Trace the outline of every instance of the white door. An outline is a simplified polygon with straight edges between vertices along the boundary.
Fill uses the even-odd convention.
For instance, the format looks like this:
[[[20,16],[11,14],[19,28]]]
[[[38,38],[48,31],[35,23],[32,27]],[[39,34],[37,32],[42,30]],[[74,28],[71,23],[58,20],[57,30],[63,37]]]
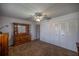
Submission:
[[[67,25],[64,21],[64,24],[63,22],[61,23],[60,24],[60,35],[59,33],[60,37],[60,44],[62,47],[66,46],[68,41],[69,41],[68,38],[68,32],[69,26],[67,26],[68,24]]]

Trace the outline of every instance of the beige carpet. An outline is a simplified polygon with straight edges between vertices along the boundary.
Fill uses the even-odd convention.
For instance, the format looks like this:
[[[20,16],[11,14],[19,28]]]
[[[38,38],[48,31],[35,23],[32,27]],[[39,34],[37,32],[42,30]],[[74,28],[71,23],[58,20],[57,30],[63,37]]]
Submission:
[[[11,47],[10,47],[9,51],[9,55],[12,56],[74,56],[78,54],[74,52],[60,47],[47,43],[37,40],[35,41],[34,41],[17,46]]]

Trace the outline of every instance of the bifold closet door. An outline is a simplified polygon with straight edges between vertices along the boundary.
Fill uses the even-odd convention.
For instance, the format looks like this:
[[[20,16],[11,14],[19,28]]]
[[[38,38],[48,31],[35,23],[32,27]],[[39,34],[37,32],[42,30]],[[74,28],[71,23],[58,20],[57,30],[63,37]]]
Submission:
[[[59,45],[60,43],[60,24],[58,23],[53,22],[51,25],[50,30],[50,36],[51,40],[50,38],[51,42],[52,43],[56,45]]]
[[[40,40],[53,44],[61,47],[75,51],[76,49],[76,42],[75,42],[77,38],[77,27],[76,22],[75,22],[71,20],[69,21],[53,21],[49,22],[51,21],[47,22],[43,22],[40,27],[41,27],[40,30],[41,28],[40,32],[41,36],[40,34],[41,39]]]
[[[75,50],[73,49],[77,49],[75,47],[76,43],[75,40],[76,42],[75,38],[76,38],[75,34],[76,36],[76,31],[77,27],[76,29],[76,24],[72,22],[61,22],[60,25],[60,32],[59,36],[60,34],[59,39],[60,46],[66,48]]]
[[[64,22],[60,23],[60,35],[59,33],[60,37],[59,40],[60,38],[60,44],[62,47],[66,47],[68,43],[67,43],[69,40],[69,34],[68,36],[69,32],[69,24]]]
[[[69,45],[70,40],[71,41],[70,39],[71,35],[70,37],[71,32],[68,31],[72,29],[68,28],[70,27],[69,23],[63,22],[55,22],[57,23],[53,22],[52,25],[52,27],[50,29],[50,38],[51,42],[49,42],[59,46],[64,47],[68,47]]]

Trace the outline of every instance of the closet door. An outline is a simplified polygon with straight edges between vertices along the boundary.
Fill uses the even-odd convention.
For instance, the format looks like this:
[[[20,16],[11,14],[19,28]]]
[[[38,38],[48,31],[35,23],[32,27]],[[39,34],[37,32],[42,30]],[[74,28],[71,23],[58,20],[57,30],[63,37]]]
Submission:
[[[69,28],[67,23],[63,22],[56,22],[55,24],[55,21],[52,25],[51,31],[53,32],[50,32],[51,40],[52,43],[59,46],[64,47],[66,46],[69,38],[67,37],[69,37],[69,33],[67,32],[69,32]],[[68,39],[67,40],[67,38],[68,38]]]
[[[70,22],[64,22],[60,23],[60,28],[61,26],[60,31],[60,46],[66,48],[75,50],[76,49],[75,46],[76,42],[75,44],[76,39],[75,41],[75,35],[74,35],[76,31],[76,25],[74,23]]]
[[[57,23],[54,22],[51,29],[52,31],[50,33],[51,39],[51,43],[52,43],[58,46],[68,49],[72,50],[76,50],[76,41],[75,43],[77,36],[76,38],[77,33],[76,35],[77,31],[77,27],[76,23],[72,22],[73,21],[69,22],[65,22],[61,21],[63,22],[55,22]]]
[[[36,39],[40,40],[40,25],[36,25]]]
[[[59,45],[60,43],[60,24],[58,23],[53,23],[51,35],[52,39],[52,41],[55,45]]]
[[[55,22],[51,23],[52,25],[52,27],[50,27],[50,38],[51,42],[49,43],[52,43],[58,46],[65,47],[66,46],[69,39],[69,24],[65,22]],[[67,40],[67,38],[68,38],[68,39]]]
[[[63,22],[61,22],[60,25],[60,35],[59,33],[60,37],[59,40],[60,38],[60,44],[63,48],[64,47],[67,45],[68,39],[69,34],[68,36],[68,34],[69,30],[68,32],[69,28],[69,27],[67,23]]]

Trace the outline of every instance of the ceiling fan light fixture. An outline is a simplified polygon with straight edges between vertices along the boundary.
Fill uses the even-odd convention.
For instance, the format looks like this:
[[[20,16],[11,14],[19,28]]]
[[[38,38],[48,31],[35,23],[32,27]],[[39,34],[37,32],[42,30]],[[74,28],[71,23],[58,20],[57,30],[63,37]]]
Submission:
[[[35,16],[35,21],[36,21],[40,22],[42,18],[40,17],[42,16]]]
[[[47,20],[52,19],[50,17],[45,14],[43,14],[39,12],[37,13],[35,13],[34,18],[34,20],[40,22],[41,20],[45,20],[46,19]]]
[[[39,17],[38,19],[35,20],[39,22],[40,22],[40,21]]]

